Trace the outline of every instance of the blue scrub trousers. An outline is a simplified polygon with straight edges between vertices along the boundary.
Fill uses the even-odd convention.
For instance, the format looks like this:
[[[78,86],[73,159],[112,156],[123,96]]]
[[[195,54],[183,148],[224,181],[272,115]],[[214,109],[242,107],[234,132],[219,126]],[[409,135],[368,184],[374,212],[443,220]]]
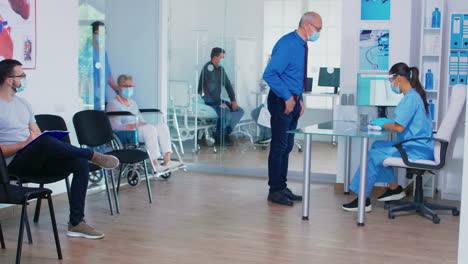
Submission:
[[[393,145],[398,142],[392,141],[377,141],[373,143],[371,148],[368,153],[368,165],[366,187],[366,198],[369,196],[376,182],[384,182],[388,183],[397,182],[397,178],[394,174],[393,167],[384,167],[383,162],[386,158],[393,157],[402,157],[398,151]],[[359,167],[352,180],[350,187],[352,191],[358,194],[359,193],[360,171]]]
[[[270,192],[280,191],[287,187],[287,178],[289,155],[293,148],[294,144],[294,134],[286,132],[297,128],[297,124],[300,114],[301,109],[299,99],[296,100],[296,104],[292,112],[288,115],[284,114],[285,108],[285,101],[281,98],[277,97],[271,90],[268,96],[268,109],[271,115],[271,132],[272,134],[270,146],[270,150],[268,160],[268,173],[269,179],[268,183]]]

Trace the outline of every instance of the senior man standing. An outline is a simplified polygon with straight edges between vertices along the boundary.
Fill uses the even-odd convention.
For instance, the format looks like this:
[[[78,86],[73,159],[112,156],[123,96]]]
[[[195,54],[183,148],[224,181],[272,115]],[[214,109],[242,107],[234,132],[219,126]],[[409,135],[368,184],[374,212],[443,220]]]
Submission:
[[[308,41],[313,42],[318,40],[322,26],[322,20],[320,15],[315,12],[308,12],[303,14],[300,20],[298,29],[282,37],[275,45],[272,52],[271,60],[267,66],[263,75],[264,79],[271,88],[268,97],[268,109],[271,115],[271,125],[272,137],[268,161],[269,187],[268,201],[286,206],[292,206],[294,201],[302,201],[302,196],[296,195],[286,186],[287,178],[289,154],[293,148],[294,144],[294,134],[288,134],[287,131],[296,129],[299,117],[304,113],[304,106],[302,94],[307,84],[307,71]]]

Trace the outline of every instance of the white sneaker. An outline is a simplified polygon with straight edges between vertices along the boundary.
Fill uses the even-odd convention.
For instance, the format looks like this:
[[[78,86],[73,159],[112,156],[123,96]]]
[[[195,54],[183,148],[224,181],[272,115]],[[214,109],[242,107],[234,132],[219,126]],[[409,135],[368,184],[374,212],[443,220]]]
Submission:
[[[183,166],[184,164],[178,161],[169,161],[166,165],[165,163],[165,167],[169,168],[167,169],[172,169]]]

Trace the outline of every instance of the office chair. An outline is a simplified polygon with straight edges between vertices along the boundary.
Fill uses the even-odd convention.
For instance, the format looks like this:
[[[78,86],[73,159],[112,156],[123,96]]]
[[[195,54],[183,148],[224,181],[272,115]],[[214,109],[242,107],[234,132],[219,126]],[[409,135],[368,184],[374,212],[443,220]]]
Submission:
[[[401,158],[393,157],[385,159],[383,165],[386,167],[406,168],[406,177],[410,179],[415,175],[415,194],[414,201],[397,201],[395,207],[389,208],[388,212],[388,216],[391,220],[395,218],[395,212],[404,211],[415,211],[432,218],[433,223],[437,224],[440,223],[440,219],[434,210],[450,210],[454,216],[459,216],[459,211],[456,207],[434,204],[425,202],[423,196],[422,176],[427,172],[431,172],[435,170],[439,170],[443,168],[445,164],[448,147],[453,133],[456,127],[459,122],[459,118],[465,105],[466,95],[466,86],[459,84],[452,87],[452,93],[449,102],[449,108],[440,126],[438,131],[433,138],[416,138],[400,142],[393,146],[401,153]],[[435,160],[409,160],[406,152],[403,146],[406,142],[419,140],[421,139],[434,141],[434,156]]]
[[[69,174],[65,174],[63,175],[42,175],[34,177],[19,177],[14,175],[10,175],[12,179],[18,181],[19,184],[32,183],[39,184],[39,188],[43,188],[45,184],[48,184],[63,180],[64,179],[65,181],[68,199],[70,200],[70,183],[68,178]],[[69,131],[64,120],[61,116],[45,114],[41,114],[39,115],[34,115],[38,126],[42,132],[47,131],[45,130],[52,131],[54,130],[59,131]],[[37,200],[36,207],[33,221],[37,223],[39,219],[40,213],[41,203],[41,199]],[[90,172],[94,172],[99,171],[102,176],[103,171],[102,168],[95,164],[89,163]],[[111,202],[110,193],[108,192],[107,194],[110,207],[111,215],[113,214],[113,211]],[[60,140],[66,143],[72,144],[68,135]]]
[[[45,188],[35,188],[18,186],[9,184],[10,181],[5,160],[2,152],[0,149],[0,203],[7,204],[22,205],[17,251],[16,258],[16,263],[20,263],[22,250],[23,238],[27,215],[26,214],[28,201],[35,199],[47,199],[48,202],[55,242],[58,259],[62,259],[61,247],[60,244],[52,200],[52,191]],[[2,248],[5,249],[5,242],[0,225],[0,243]]]
[[[110,122],[105,112],[96,110],[85,110],[74,114],[73,121],[80,146],[97,147],[105,145],[110,145],[114,137],[114,136]],[[118,158],[120,163],[119,178],[120,179],[124,164],[133,164],[143,162],[144,165],[149,202],[152,203],[152,196],[146,162],[149,158],[148,154],[146,152],[136,149],[124,149],[122,150],[115,150],[105,153],[106,154],[112,155]],[[117,213],[120,213],[118,198],[114,178],[111,170],[111,181],[113,189]],[[106,180],[106,189],[110,188],[109,187]]]

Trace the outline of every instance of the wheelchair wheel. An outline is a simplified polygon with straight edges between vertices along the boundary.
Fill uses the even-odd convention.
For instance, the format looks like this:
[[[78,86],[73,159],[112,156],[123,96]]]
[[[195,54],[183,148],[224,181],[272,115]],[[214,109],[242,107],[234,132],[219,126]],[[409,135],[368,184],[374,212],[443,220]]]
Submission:
[[[140,174],[137,170],[133,169],[129,169],[125,172],[126,174],[127,180],[129,185],[133,187],[138,186],[138,185],[140,181]]]
[[[97,171],[93,171],[95,172],[91,172],[89,176],[89,181],[94,184],[95,184],[99,183],[102,179],[102,174]]]
[[[170,178],[171,174],[171,172],[167,172],[167,173],[161,175],[161,178],[166,179]]]

